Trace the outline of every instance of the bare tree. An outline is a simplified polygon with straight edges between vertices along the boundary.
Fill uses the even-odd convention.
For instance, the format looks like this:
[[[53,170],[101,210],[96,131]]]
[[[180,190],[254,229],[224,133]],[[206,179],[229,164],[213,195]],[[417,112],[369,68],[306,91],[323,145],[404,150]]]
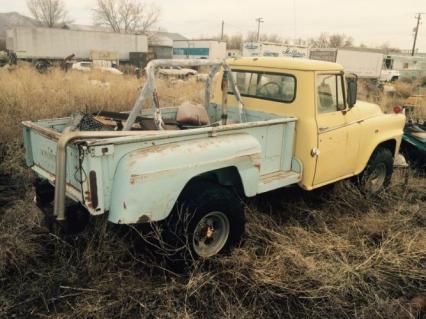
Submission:
[[[381,50],[386,54],[393,53],[399,53],[402,51],[399,48],[390,46],[391,45],[387,42],[384,43],[377,48]]]
[[[336,34],[329,35],[326,33],[321,33],[319,37],[315,38],[312,38],[308,40],[309,46],[316,48],[330,48],[349,47],[353,46],[353,38],[344,34]]]
[[[343,47],[349,47],[353,45],[353,38],[344,34],[331,34],[329,38],[329,43],[330,47],[336,48]]]
[[[293,41],[295,45],[306,45],[307,43],[305,40],[299,37],[299,38],[294,39],[294,41]]]
[[[157,22],[160,15],[160,8],[152,4],[147,4],[138,0],[97,0],[93,18],[96,24],[110,27],[115,32],[122,32],[126,33],[131,32],[138,32],[145,33]]]
[[[325,48],[329,47],[328,35],[325,33],[321,33],[319,37],[317,38],[311,38],[308,40],[308,44],[310,47],[319,48]]]
[[[264,33],[259,35],[261,36],[259,37],[261,42],[267,42],[280,43],[284,43],[285,41],[282,37],[276,34],[268,34]],[[246,36],[245,41],[252,42],[257,42],[257,32],[251,31],[249,32],[248,32]]]
[[[243,40],[243,36],[241,34],[237,34],[231,35],[224,34],[223,39],[227,44],[227,49],[241,49]],[[220,35],[216,37],[217,40],[221,40],[221,36]]]
[[[236,34],[231,36],[230,36],[228,41],[229,45],[228,43],[230,49],[241,49],[242,47],[243,40],[243,36],[240,34]]]
[[[251,31],[249,31],[246,36],[245,39],[245,41],[250,42],[257,42],[257,32]],[[260,36],[260,41],[264,41],[264,36],[262,33]]]
[[[282,43],[284,42],[282,37],[276,34],[270,34],[266,35],[266,41],[274,43]]]
[[[67,17],[68,14],[63,0],[27,0],[27,6],[31,14],[38,24],[51,28],[55,27],[68,22]]]

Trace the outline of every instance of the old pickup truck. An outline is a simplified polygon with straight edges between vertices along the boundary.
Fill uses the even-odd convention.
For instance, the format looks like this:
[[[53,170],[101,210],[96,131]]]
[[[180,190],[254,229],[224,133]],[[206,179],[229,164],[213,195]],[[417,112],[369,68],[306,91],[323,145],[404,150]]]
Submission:
[[[84,223],[81,215],[90,216],[105,214],[110,222],[118,224],[130,224],[162,222],[166,233],[172,229],[166,237],[175,246],[182,244],[195,257],[207,258],[229,249],[243,236],[245,217],[240,195],[248,197],[295,184],[308,191],[347,178],[358,176],[360,187],[367,193],[377,193],[390,182],[394,158],[399,149],[405,120],[402,114],[384,114],[377,105],[356,101],[357,87],[356,77],[347,75],[339,64],[301,59],[266,58],[237,58],[224,62],[201,60],[153,60],[146,67],[147,80],[130,113],[121,113],[102,111],[95,114],[76,113],[66,118],[22,122],[27,163],[38,176],[36,187],[36,202],[46,213],[50,211],[56,220],[65,223]],[[186,102],[176,107],[161,107],[155,80],[158,68],[209,65],[211,70],[207,79],[204,105]],[[141,107],[151,102],[152,110]]]

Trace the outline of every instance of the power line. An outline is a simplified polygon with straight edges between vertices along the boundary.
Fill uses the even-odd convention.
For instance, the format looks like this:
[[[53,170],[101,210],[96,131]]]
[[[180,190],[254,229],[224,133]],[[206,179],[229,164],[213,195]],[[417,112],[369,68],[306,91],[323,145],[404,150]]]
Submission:
[[[221,40],[223,40],[224,34],[224,20],[222,20],[221,31]]]
[[[260,24],[264,22],[263,18],[260,17],[255,20],[258,22],[258,27],[257,38],[257,42],[261,41],[260,40]]]
[[[412,50],[411,55],[414,56],[415,52],[416,43],[417,39],[418,33],[419,28],[422,14],[426,14],[426,13],[422,12],[424,13],[417,13],[416,17],[415,17],[417,20],[417,24],[415,28],[414,29],[415,35],[414,33],[414,38]]]

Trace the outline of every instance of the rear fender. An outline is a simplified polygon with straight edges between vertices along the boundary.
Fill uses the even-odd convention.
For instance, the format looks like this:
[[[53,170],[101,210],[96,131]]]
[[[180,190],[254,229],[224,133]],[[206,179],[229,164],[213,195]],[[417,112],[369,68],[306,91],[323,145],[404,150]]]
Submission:
[[[122,157],[117,166],[113,182],[109,219],[112,223],[128,224],[164,220],[170,213],[177,199],[187,183],[196,176],[227,167],[235,167],[239,173],[245,195],[252,196],[256,194],[259,177],[259,171],[261,156],[261,147],[257,139],[247,134],[234,134],[222,136],[205,138],[150,147],[131,152]]]

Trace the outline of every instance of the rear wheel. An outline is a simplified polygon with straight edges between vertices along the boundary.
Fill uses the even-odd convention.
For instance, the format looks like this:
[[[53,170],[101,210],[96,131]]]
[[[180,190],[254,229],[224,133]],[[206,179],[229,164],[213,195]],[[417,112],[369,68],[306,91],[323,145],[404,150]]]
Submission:
[[[205,259],[221,253],[229,252],[240,240],[244,232],[245,220],[242,204],[235,194],[229,189],[208,181],[194,182],[184,192],[175,211],[169,220],[165,227],[165,234],[164,239],[171,252],[172,259],[188,262],[200,258]]]
[[[390,184],[391,179],[393,171],[393,156],[390,150],[385,148],[379,147],[373,153],[364,171],[361,175],[359,181],[360,187],[362,191],[368,195],[375,195],[381,191]]]
[[[192,248],[197,255],[203,258],[207,258],[217,254],[224,248],[229,237],[230,231],[230,222],[228,216],[219,211],[214,211],[209,213],[208,213],[201,218],[196,225],[192,235]]]

